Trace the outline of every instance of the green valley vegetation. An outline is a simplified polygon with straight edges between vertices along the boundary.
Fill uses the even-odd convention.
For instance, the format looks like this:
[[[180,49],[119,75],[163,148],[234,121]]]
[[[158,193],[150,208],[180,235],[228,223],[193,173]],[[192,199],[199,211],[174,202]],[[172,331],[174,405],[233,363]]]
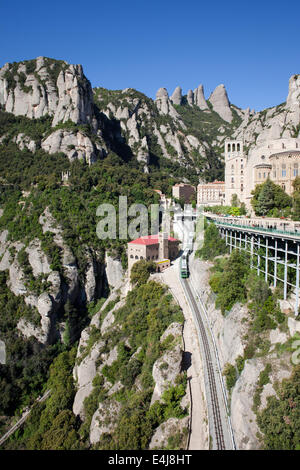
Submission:
[[[75,363],[76,345],[69,350],[61,353],[57,356],[50,367],[48,380],[45,384],[43,390],[51,389],[51,395],[44,403],[35,405],[29,419],[21,429],[13,435],[5,445],[5,449],[52,449],[56,450],[71,449],[86,449],[91,447],[89,443],[89,430],[92,417],[100,404],[107,405],[113,400],[120,404],[121,410],[114,422],[113,431],[103,434],[99,443],[93,448],[110,450],[147,449],[155,428],[171,417],[180,418],[186,416],[187,411],[181,407],[180,402],[186,391],[186,375],[183,371],[177,377],[175,383],[166,389],[162,396],[162,400],[151,405],[151,399],[154,387],[152,372],[153,364],[161,355],[174,346],[175,339],[170,335],[161,343],[160,336],[172,322],[183,322],[182,312],[164,286],[154,281],[149,281],[134,288],[127,296],[124,306],[115,311],[115,327],[102,335],[100,330],[96,329],[92,341],[104,340],[104,345],[99,351],[99,358],[104,351],[109,352],[117,345],[118,357],[110,366],[106,365],[95,376],[92,393],[85,399],[85,418],[83,422],[72,414],[72,406],[75,394],[75,386],[72,373]],[[113,394],[108,395],[109,389],[103,384],[106,379],[113,385],[120,381],[121,387]],[[184,432],[180,439],[174,435],[177,449],[184,449],[186,437]]]
[[[16,259],[25,274],[24,283],[29,292],[36,295],[46,292],[49,286],[45,275],[36,278],[33,274],[26,250],[32,240],[40,239],[42,251],[46,254],[51,269],[58,272],[63,287],[67,285],[62,260],[62,250],[55,241],[53,233],[43,231],[39,219],[47,207],[55,220],[57,226],[61,227],[63,240],[70,248],[74,255],[82,286],[85,280],[85,274],[88,264],[89,254],[99,265],[104,262],[106,252],[117,256],[122,262],[124,269],[127,265],[126,246],[127,240],[99,240],[96,233],[96,227],[99,219],[96,215],[96,208],[103,203],[111,203],[118,209],[119,195],[127,196],[129,205],[133,203],[142,203],[149,207],[153,203],[159,203],[159,196],[152,190],[158,188],[170,195],[173,184],[181,179],[170,178],[169,168],[161,169],[158,164],[152,173],[144,174],[136,160],[126,161],[112,151],[91,166],[79,161],[70,162],[62,152],[50,155],[39,147],[41,137],[51,129],[51,120],[47,117],[32,120],[0,111],[1,135],[3,139],[0,146],[0,205],[3,213],[0,219],[0,231],[8,230],[8,242],[22,242],[24,246],[19,252],[11,248],[10,262]],[[0,301],[2,305],[0,315],[1,330],[0,339],[6,343],[8,361],[6,365],[0,365],[0,386],[2,398],[0,408],[0,414],[8,419],[20,413],[21,409],[32,403],[41,392],[49,377],[49,366],[57,355],[64,347],[70,348],[79,337],[82,329],[90,322],[88,305],[81,301],[74,305],[69,302],[57,312],[57,323],[66,323],[66,331],[64,335],[65,346],[60,341],[51,346],[43,346],[34,338],[25,339],[16,327],[20,319],[29,321],[32,326],[40,326],[40,315],[35,307],[30,307],[26,304],[23,295],[16,297],[7,286],[8,272],[0,272]],[[36,151],[32,152],[25,148],[21,151],[13,140],[21,131],[36,142]],[[66,186],[62,184],[61,173],[70,170],[70,177]],[[105,295],[105,284],[99,296]],[[99,276],[96,281],[101,285]]]
[[[13,294],[7,286],[7,272],[0,272],[0,339],[3,340],[6,346],[6,364],[0,364],[0,416],[9,416],[32,403],[40,394],[47,379],[48,375],[49,367],[54,358],[60,351],[62,346],[58,344],[44,347],[33,337],[26,339],[18,335],[17,324],[20,319],[36,324],[40,324],[40,316],[37,310],[33,307],[26,305],[22,297],[18,297]]]

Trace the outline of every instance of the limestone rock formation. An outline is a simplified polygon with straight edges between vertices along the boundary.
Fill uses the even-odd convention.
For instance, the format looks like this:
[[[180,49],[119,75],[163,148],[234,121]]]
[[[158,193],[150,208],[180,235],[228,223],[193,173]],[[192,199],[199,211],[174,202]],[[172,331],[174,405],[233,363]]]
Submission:
[[[242,138],[246,146],[250,148],[256,145],[262,145],[269,140],[281,138],[299,137],[300,107],[300,75],[292,75],[289,80],[289,85],[288,94],[286,102],[274,107],[258,112],[250,111],[250,113],[245,113],[242,123],[234,133],[232,137],[238,139]],[[249,114],[252,117],[249,120]]]
[[[89,396],[92,391],[93,387],[92,382],[95,376],[97,371],[96,366],[96,361],[99,355],[99,351],[103,345],[103,340],[94,344],[90,352],[79,364],[75,365],[73,372],[73,375],[77,385],[77,390],[74,401],[73,406],[73,411],[75,415],[79,415],[84,419],[84,399]],[[86,347],[89,336],[89,329],[87,328],[82,332],[77,354],[77,360],[79,359],[81,354],[80,351]]]
[[[173,93],[170,98],[173,104],[178,105],[180,105],[182,100],[182,90],[180,86],[176,87]]]
[[[159,426],[152,437],[149,446],[149,450],[159,449],[163,449],[167,447],[169,438],[176,435],[181,434],[183,443],[186,445],[188,425],[189,423],[189,416],[181,419],[174,418],[170,418]]]
[[[182,356],[182,350],[181,325],[177,324],[171,324],[162,336],[160,340],[161,342],[169,335],[171,335],[179,341],[172,348],[167,350],[153,365],[152,375],[155,382],[155,386],[151,401],[152,405],[156,400],[160,400],[164,391],[171,385],[175,385],[175,379],[181,370]]]
[[[209,107],[205,99],[204,94],[204,89],[202,84],[200,84],[194,91],[194,104],[198,106],[201,110],[209,110]]]
[[[156,96],[156,98],[155,102],[160,114],[166,115],[170,115],[174,120],[179,122],[181,126],[181,127],[185,128],[185,126],[181,120],[179,115],[173,106],[168,94],[166,88],[161,88],[157,91]]]
[[[106,148],[98,144],[94,144],[89,137],[78,131],[77,132],[59,129],[49,135],[46,139],[42,141],[41,146],[45,151],[51,154],[59,152],[65,153],[68,157],[70,161],[76,160],[76,159],[84,161],[90,164],[94,163],[97,160],[98,156],[104,156],[106,153]]]
[[[32,61],[27,61],[16,64],[6,64],[0,71],[0,103],[6,111],[31,118],[38,118],[47,115],[53,116],[52,125],[56,126],[59,122],[65,122],[69,120],[77,124],[86,123],[97,126],[93,109],[93,101],[91,85],[84,75],[82,65],[71,65],[64,61],[57,61],[43,57],[39,57]]]
[[[190,106],[192,106],[194,103],[194,94],[192,90],[190,90],[192,89],[188,90],[187,97],[187,101]]]
[[[106,252],[105,259],[105,270],[107,279],[109,286],[113,287],[114,288],[119,288],[123,280],[124,272],[122,266],[122,265],[119,259],[111,257]]]
[[[111,433],[116,426],[118,417],[122,407],[121,403],[114,399],[110,399],[105,401],[105,403],[100,403],[98,409],[94,414],[91,422],[90,431],[90,443],[95,444],[99,441],[102,434],[107,433]]]
[[[232,112],[230,108],[230,105],[225,87],[222,83],[221,85],[217,86],[211,95],[210,94],[209,100],[213,107],[214,111],[218,113],[221,117],[221,118],[230,123],[232,121],[233,117]]]

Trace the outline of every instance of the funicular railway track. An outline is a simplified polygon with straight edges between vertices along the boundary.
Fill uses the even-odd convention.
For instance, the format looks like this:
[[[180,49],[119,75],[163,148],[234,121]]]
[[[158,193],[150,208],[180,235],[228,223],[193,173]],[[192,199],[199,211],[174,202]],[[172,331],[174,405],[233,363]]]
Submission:
[[[218,396],[214,369],[208,340],[204,325],[196,302],[190,288],[189,283],[187,279],[182,279],[182,283],[183,283],[187,292],[197,318],[198,323],[200,331],[203,348],[204,352],[207,371],[208,382],[211,399],[212,412],[213,416],[213,423],[215,432],[216,444],[218,450],[226,450],[223,429]]]

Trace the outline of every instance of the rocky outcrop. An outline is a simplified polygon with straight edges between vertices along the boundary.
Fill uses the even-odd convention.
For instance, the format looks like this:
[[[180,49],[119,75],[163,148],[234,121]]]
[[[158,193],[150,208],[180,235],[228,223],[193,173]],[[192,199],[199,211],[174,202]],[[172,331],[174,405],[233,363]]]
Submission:
[[[159,426],[152,437],[149,446],[149,450],[159,449],[163,449],[167,448],[168,444],[168,440],[172,437],[181,435],[181,448],[186,449],[188,432],[189,416],[181,419],[174,418],[170,418]]]
[[[90,138],[79,131],[75,132],[71,130],[67,130],[59,129],[49,135],[46,139],[41,142],[41,147],[47,152],[51,154],[59,152],[65,153],[70,161],[76,160],[77,159],[88,163],[89,165],[95,162],[98,158],[106,155],[107,151],[105,144],[100,144],[99,142],[93,143]]]
[[[292,75],[289,81],[289,85],[288,94],[286,102],[259,112],[250,111],[244,113],[243,121],[233,135],[233,138],[239,139],[242,138],[246,147],[252,147],[255,145],[262,145],[269,140],[281,138],[299,137],[300,107],[300,75]]]
[[[28,259],[35,277],[39,276],[41,274],[49,274],[51,271],[49,263],[47,257],[43,251],[42,252],[41,244],[40,240],[36,238],[30,242],[29,246],[25,250],[28,254]]]
[[[76,383],[77,389],[73,405],[73,411],[75,415],[80,415],[83,420],[84,418],[84,399],[89,396],[93,389],[92,382],[97,373],[96,362],[99,356],[99,352],[105,343],[102,340],[94,344],[89,353],[79,364],[75,365],[73,372],[73,376]],[[89,329],[86,329],[82,332],[77,354],[77,361],[80,361],[81,351],[86,348],[89,337]]]
[[[121,262],[118,258],[114,258],[106,253],[105,258],[105,270],[108,283],[111,287],[118,289],[122,283],[124,274],[124,270],[123,270]]]
[[[231,403],[231,420],[237,447],[240,450],[247,450],[257,448],[257,439],[256,435],[258,431],[258,427],[256,423],[256,417],[252,409],[253,396],[255,392],[260,372],[265,368],[262,363],[256,360],[250,360],[252,361],[247,361],[241,374],[233,389]]]
[[[205,99],[204,94],[204,89],[202,84],[200,84],[194,91],[194,104],[198,106],[201,110],[209,110],[209,107]]]
[[[17,64],[5,64],[0,71],[0,103],[7,112],[32,118],[38,118],[48,115],[53,116],[52,125],[56,126],[59,122],[65,122],[69,120],[77,124],[88,123],[97,128],[93,107],[93,101],[91,85],[84,75],[82,65],[71,65],[64,61],[57,61],[43,57],[38,57],[37,59]]]
[[[187,97],[187,101],[190,106],[192,106],[194,103],[194,94],[192,90],[188,90]]]
[[[167,91],[166,88],[161,88],[157,91],[156,96],[156,98],[155,102],[160,114],[164,115],[168,115],[170,116],[181,125],[181,127],[185,128],[186,127],[183,123],[174,107],[173,107]]]
[[[182,101],[182,90],[180,86],[176,87],[173,93],[170,98],[173,104],[178,105],[180,105]]]
[[[213,107],[213,110],[219,114],[221,118],[230,123],[231,123],[233,117],[225,86],[222,84],[216,87],[216,88],[211,95],[210,94],[209,100]]]
[[[160,339],[161,342],[170,335],[177,340],[176,344],[166,351],[153,365],[152,375],[155,382],[155,386],[150,404],[153,404],[156,400],[160,400],[164,391],[172,385],[175,385],[175,379],[181,371],[182,357],[183,346],[182,343],[182,328],[180,324],[174,324],[169,325],[169,326]]]
[[[13,141],[17,144],[21,151],[22,150],[25,148],[34,153],[36,151],[37,147],[36,142],[28,136],[27,137],[24,133],[20,133],[15,137],[14,136]]]
[[[92,419],[90,429],[90,444],[96,444],[104,433],[112,433],[115,428],[117,424],[117,420],[122,407],[121,403],[114,399],[110,399],[105,401],[105,403],[100,403],[99,406]]]

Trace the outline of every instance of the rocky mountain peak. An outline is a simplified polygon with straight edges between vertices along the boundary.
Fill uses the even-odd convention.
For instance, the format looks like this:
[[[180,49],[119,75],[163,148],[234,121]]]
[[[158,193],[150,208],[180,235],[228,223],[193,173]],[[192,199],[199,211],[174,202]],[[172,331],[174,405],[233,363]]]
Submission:
[[[192,106],[194,103],[194,94],[192,90],[190,90],[192,89],[188,90],[187,95],[187,101],[190,106]]]
[[[210,94],[209,100],[213,107],[213,110],[219,114],[224,120],[230,123],[232,121],[233,117],[233,116],[227,94],[224,84],[219,84],[215,89],[211,95]]]
[[[182,101],[182,88],[179,86],[177,86],[174,91],[170,98],[173,103],[173,104],[180,105]]]
[[[71,65],[66,62],[40,56],[33,60],[24,61],[19,63],[6,64],[0,70],[0,103],[7,112],[32,118],[39,118],[46,115],[53,116],[52,126],[56,126],[60,122],[65,122],[69,120],[77,124],[88,124],[96,125],[93,109],[93,96],[90,83],[84,75],[82,65]]]
[[[197,106],[202,110],[209,109],[209,106],[208,106],[204,96],[204,89],[202,84],[200,84],[194,91],[194,101]]]

